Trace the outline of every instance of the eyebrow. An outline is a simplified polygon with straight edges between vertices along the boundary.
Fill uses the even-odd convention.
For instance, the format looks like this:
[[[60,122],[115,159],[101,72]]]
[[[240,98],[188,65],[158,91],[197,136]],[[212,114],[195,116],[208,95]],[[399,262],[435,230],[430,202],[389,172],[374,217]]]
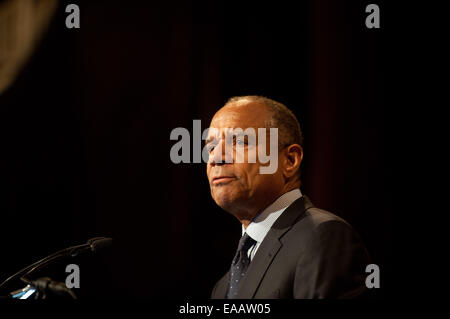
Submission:
[[[205,144],[209,144],[210,143],[216,139],[214,136],[212,136],[210,137],[205,140]]]
[[[248,134],[247,134],[244,132],[239,132],[235,134],[233,134],[233,138],[241,137],[244,136],[248,138]],[[205,141],[205,145],[206,144],[210,143],[218,139],[214,136],[212,136],[208,137]]]

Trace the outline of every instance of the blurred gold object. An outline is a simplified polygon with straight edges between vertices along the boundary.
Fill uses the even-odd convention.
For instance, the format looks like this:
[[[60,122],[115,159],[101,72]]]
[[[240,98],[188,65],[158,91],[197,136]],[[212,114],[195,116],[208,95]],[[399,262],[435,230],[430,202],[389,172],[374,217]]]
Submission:
[[[36,45],[47,29],[58,5],[58,0],[5,0],[0,3],[0,94],[2,94],[15,80],[26,63],[32,55]]]

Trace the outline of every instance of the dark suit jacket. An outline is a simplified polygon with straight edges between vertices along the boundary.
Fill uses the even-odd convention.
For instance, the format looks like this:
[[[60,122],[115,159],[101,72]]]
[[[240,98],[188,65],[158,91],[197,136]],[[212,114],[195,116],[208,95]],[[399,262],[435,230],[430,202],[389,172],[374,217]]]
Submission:
[[[286,298],[308,299],[313,298],[356,298],[366,293],[365,278],[370,274],[365,273],[366,266],[371,263],[368,253],[359,237],[349,224],[342,219],[326,211],[314,207],[308,198],[304,195],[288,207],[275,222],[258,249],[241,283],[237,298],[242,299],[259,298],[257,299]],[[213,290],[211,298],[216,299],[226,298],[229,276],[229,272],[218,281]]]

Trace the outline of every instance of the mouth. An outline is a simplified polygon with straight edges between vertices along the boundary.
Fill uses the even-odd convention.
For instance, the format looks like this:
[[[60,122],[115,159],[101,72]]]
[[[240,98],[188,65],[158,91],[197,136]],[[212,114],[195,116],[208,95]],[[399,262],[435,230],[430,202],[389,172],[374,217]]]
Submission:
[[[212,180],[212,185],[225,184],[230,182],[236,179],[232,176],[217,176],[219,177],[214,177]]]

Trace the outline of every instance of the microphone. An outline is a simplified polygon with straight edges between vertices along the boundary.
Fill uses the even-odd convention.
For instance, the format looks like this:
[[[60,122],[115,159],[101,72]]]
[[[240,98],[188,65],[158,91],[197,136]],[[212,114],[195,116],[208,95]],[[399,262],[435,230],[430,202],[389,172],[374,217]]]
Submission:
[[[9,277],[0,284],[0,288],[10,281],[19,277],[24,277],[36,271],[57,260],[68,256],[75,257],[83,253],[91,252],[94,253],[112,244],[112,238],[102,237],[96,237],[91,239],[90,239],[84,244],[73,246],[63,249],[40,260],[22,269]]]
[[[68,295],[70,295],[73,299],[77,299],[77,297],[73,291],[71,289],[67,288],[65,284],[61,282],[51,280],[49,277],[44,277],[36,280],[30,281],[27,283],[36,289],[38,293],[42,293],[44,297],[42,298],[45,299],[47,291],[50,291],[55,294],[63,296]]]
[[[106,247],[109,247],[112,243],[112,238],[98,237],[94,238],[93,238],[87,241],[87,245],[88,243],[92,252],[96,252]]]

